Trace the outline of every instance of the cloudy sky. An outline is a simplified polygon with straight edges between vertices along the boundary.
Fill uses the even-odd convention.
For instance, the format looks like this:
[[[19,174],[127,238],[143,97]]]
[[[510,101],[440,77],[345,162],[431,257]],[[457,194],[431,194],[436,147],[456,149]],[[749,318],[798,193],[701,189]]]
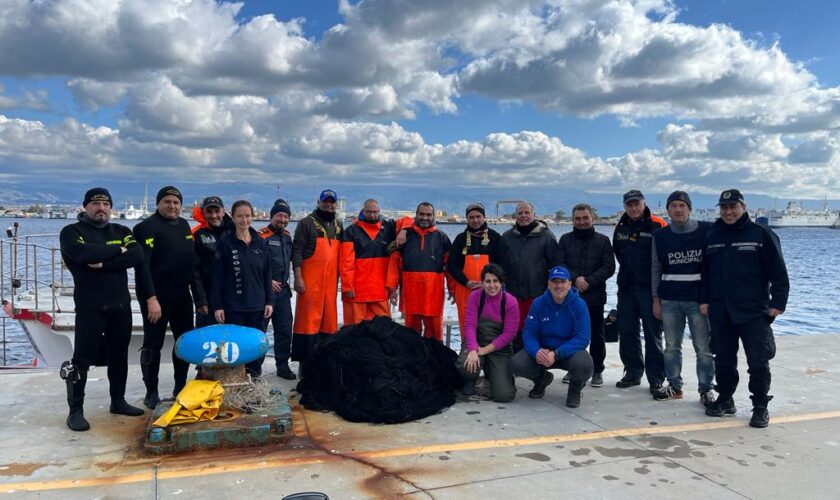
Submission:
[[[804,0],[633,0],[376,0],[348,1],[270,0],[229,3],[212,0],[2,0],[0,14],[0,181],[14,183],[149,179],[153,182],[232,181],[373,190],[378,186],[446,186],[582,189],[592,193],[616,193],[632,187],[662,193],[677,188],[708,194],[736,185],[748,192],[784,197],[840,197],[840,34],[840,2]]]

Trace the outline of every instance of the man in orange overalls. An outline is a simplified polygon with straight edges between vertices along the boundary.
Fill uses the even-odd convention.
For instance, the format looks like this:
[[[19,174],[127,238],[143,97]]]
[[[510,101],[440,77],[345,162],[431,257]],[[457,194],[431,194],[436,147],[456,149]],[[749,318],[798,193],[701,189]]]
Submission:
[[[431,203],[424,202],[417,206],[414,224],[409,228],[405,244],[391,254],[386,283],[392,302],[396,302],[398,285],[402,286],[403,309],[406,326],[429,338],[443,340],[443,314],[446,260],[448,256],[451,244],[447,235],[436,228],[434,209]],[[454,293],[450,288],[450,297]]]
[[[454,283],[454,296],[459,318],[460,335],[463,340],[466,309],[467,301],[470,294],[474,289],[481,288],[481,271],[487,264],[492,262],[504,267],[506,255],[506,246],[499,233],[489,228],[486,222],[484,206],[480,203],[471,203],[466,209],[467,229],[455,237],[447,263],[447,270]]]
[[[337,327],[337,307],[336,303],[339,271],[340,237],[343,229],[340,221],[336,220],[337,194],[332,190],[323,190],[320,195],[317,204],[317,208],[298,223],[293,239],[292,264],[294,272],[294,286],[297,296],[293,327],[292,360],[303,363],[312,351],[315,344],[322,336],[335,334]]]
[[[370,199],[365,201],[363,208],[357,220],[343,232],[341,240],[340,272],[342,293],[343,321],[344,325],[350,325],[379,316],[390,317],[390,309],[386,287],[386,280],[389,263],[389,247],[396,237],[396,223],[392,220],[382,220],[378,200]]]

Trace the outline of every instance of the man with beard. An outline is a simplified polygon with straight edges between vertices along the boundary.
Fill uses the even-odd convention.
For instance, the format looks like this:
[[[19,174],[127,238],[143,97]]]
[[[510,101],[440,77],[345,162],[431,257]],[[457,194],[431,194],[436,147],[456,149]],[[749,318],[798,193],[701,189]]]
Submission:
[[[506,283],[507,291],[517,298],[520,314],[519,328],[521,332],[533,299],[544,294],[549,270],[555,263],[557,248],[556,238],[543,220],[536,220],[534,206],[530,202],[522,201],[516,207],[516,224],[502,235],[507,251]],[[514,351],[522,349],[521,335],[514,342]]]
[[[340,245],[340,237],[343,230],[340,221],[336,221],[337,194],[332,190],[327,189],[320,193],[315,210],[298,223],[293,239],[292,260],[294,276],[294,286],[297,296],[293,330],[292,360],[303,363],[312,351],[316,342],[323,336],[335,334],[337,327],[337,311],[336,298],[338,286]]]
[[[359,217],[342,235],[340,273],[341,279],[344,325],[350,325],[379,316],[391,317],[386,283],[389,261],[388,247],[396,238],[395,225],[394,221],[381,219],[379,203],[374,198],[365,201]]]
[[[217,242],[223,233],[233,228],[233,223],[229,215],[225,212],[224,205],[220,197],[216,196],[209,196],[204,199],[200,208],[203,221],[193,229],[194,250],[198,258],[199,272],[204,291],[205,297],[210,297],[212,289],[212,275],[213,263]],[[196,311],[195,324],[196,328],[217,324],[212,313],[202,313],[200,309]]]
[[[571,279],[581,298],[586,304],[589,315],[591,332],[589,350],[595,366],[591,381],[591,387],[601,387],[603,383],[604,362],[606,355],[606,348],[603,317],[606,300],[606,281],[615,273],[615,260],[609,237],[596,232],[594,226],[594,211],[590,205],[581,203],[575,206],[572,211],[573,223],[573,230],[561,236],[558,245],[557,264],[567,268],[571,274]],[[570,373],[561,380],[569,384]]]
[[[719,199],[720,215],[707,235],[704,254],[700,298],[700,312],[709,318],[719,398],[706,409],[706,415],[720,417],[737,413],[733,397],[739,381],[737,365],[739,338],[743,345],[748,365],[749,387],[753,404],[753,411],[749,426],[763,428],[769,425],[768,403],[773,398],[768,394],[771,380],[769,361],[775,357],[776,348],[771,323],[785,311],[789,293],[789,279],[778,237],[772,230],[751,222],[742,193],[736,189],[730,189],[722,192]]]
[[[290,219],[291,209],[288,203],[282,199],[277,199],[270,210],[270,224],[259,231],[259,236],[267,241],[270,258],[272,288],[274,293],[273,310],[270,320],[273,328],[274,342],[274,350],[277,376],[287,380],[293,380],[297,377],[291,370],[288,364],[291,352],[292,330],[291,292],[289,284],[292,254],[292,240],[289,232],[286,228]]]
[[[457,235],[453,243],[447,263],[447,269],[450,276],[454,281],[455,298],[458,314],[461,339],[465,332],[465,322],[467,302],[471,292],[476,289],[481,288],[481,271],[487,264],[492,263],[498,264],[504,268],[505,258],[505,245],[499,233],[489,228],[486,222],[484,206],[480,203],[471,203],[466,209],[467,228],[461,233]]]
[[[97,360],[103,343],[107,360],[107,373],[111,401],[110,413],[131,416],[144,415],[143,410],[128,404],[125,399],[128,348],[131,336],[132,318],[126,269],[141,265],[143,255],[130,230],[124,226],[110,223],[111,195],[105,188],[92,188],[86,192],[83,203],[84,211],[78,217],[78,222],[65,226],[60,233],[60,245],[62,257],[74,280],[75,328],[75,341],[72,361],[63,363],[60,372],[66,384],[69,413],[66,424],[73,431],[87,431],[90,426],[83,413],[85,389],[89,367]]]
[[[437,230],[433,204],[426,202],[421,202],[416,209],[414,225],[409,229],[405,244],[391,254],[386,284],[393,303],[397,302],[397,287],[401,285],[406,326],[420,333],[425,337],[439,340],[443,340],[443,313],[446,263],[451,244],[447,234]],[[454,294],[450,288],[450,297]]]
[[[632,189],[623,195],[625,212],[620,218],[613,235],[613,249],[619,264],[617,301],[620,357],[624,366],[624,376],[616,384],[620,389],[640,385],[642,373],[646,373],[651,394],[658,392],[665,378],[661,323],[654,317],[651,287],[651,268],[653,231],[668,225],[664,220],[651,214],[641,191]],[[643,357],[639,329],[640,320],[644,331],[645,352]]]
[[[196,266],[196,256],[189,222],[179,216],[183,199],[181,192],[173,186],[166,186],[160,189],[156,197],[157,210],[154,214],[134,227],[134,236],[143,248],[144,256],[143,266],[138,278],[138,297],[144,321],[144,339],[141,351],[141,367],[146,388],[144,403],[151,410],[160,402],[158,391],[158,378],[161,356],[168,325],[171,329],[176,340],[184,333],[193,329],[193,299],[197,310],[204,315],[208,313],[204,292]],[[180,359],[175,353],[173,345],[172,358],[174,373],[174,386],[172,394],[175,398],[186,383],[189,363]]]

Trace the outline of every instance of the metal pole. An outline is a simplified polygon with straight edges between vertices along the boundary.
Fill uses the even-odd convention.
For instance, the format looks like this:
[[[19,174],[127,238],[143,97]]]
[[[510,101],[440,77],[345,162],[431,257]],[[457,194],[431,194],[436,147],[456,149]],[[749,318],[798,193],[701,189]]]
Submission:
[[[57,305],[57,292],[58,288],[56,282],[56,274],[55,265],[56,249],[52,247],[51,252],[51,285],[52,307],[52,314],[54,318],[55,316]]]
[[[24,239],[25,266],[24,271],[24,283],[28,283],[29,265],[29,250],[28,252],[29,244],[29,236],[26,236]]]
[[[33,253],[33,273],[35,296],[35,309],[38,310],[39,308],[38,277],[38,270],[37,249],[37,245],[32,247]]]

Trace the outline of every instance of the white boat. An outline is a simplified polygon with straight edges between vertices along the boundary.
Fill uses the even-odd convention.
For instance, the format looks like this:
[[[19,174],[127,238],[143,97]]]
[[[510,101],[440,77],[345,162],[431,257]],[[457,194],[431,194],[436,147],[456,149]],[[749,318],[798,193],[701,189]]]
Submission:
[[[828,209],[827,202],[824,202],[823,210],[805,210],[800,203],[791,200],[787,205],[786,209],[782,211],[776,210],[769,211],[767,215],[767,225],[772,228],[813,227],[823,227],[825,228],[836,227],[840,224],[840,212]]]
[[[145,207],[137,208],[131,203],[128,207],[119,214],[119,219],[130,220],[135,220],[144,219],[150,215],[148,211]]]
[[[57,241],[57,234],[30,235],[0,240],[0,287],[2,291],[5,314],[19,322],[39,360],[38,365],[57,368],[65,361],[71,359],[75,341],[75,317],[72,276],[63,264],[59,248],[50,245]],[[143,324],[140,309],[133,290],[133,271],[129,269],[129,280],[131,284],[132,332],[128,355],[129,364],[139,364],[139,353],[143,340]],[[163,352],[170,352],[174,344],[171,332],[167,331]],[[166,355],[161,357],[163,363],[171,363],[171,358]]]

